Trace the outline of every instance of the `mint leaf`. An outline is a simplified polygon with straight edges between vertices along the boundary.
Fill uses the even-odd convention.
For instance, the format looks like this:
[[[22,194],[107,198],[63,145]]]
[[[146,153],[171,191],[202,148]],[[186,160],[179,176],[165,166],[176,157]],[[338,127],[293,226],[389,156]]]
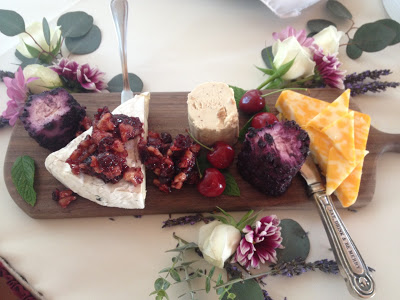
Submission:
[[[12,180],[18,192],[25,201],[32,206],[34,206],[36,202],[36,193],[33,187],[35,170],[34,161],[31,157],[27,156],[19,156],[13,164],[11,172]]]
[[[197,157],[196,162],[197,162],[198,170],[200,173],[200,177],[202,177],[204,173],[204,171],[208,168],[212,167],[210,163],[208,162],[207,158],[207,154],[203,151],[201,151],[200,155]]]
[[[240,190],[238,186],[236,181],[232,175],[229,171],[221,171],[221,172],[224,176],[225,177],[226,185],[225,189],[223,193],[224,195],[235,196],[240,196]]]
[[[233,89],[234,93],[235,100],[237,105],[238,108],[239,106],[239,104],[240,100],[247,91],[241,88],[234,86],[229,85],[229,87]]]

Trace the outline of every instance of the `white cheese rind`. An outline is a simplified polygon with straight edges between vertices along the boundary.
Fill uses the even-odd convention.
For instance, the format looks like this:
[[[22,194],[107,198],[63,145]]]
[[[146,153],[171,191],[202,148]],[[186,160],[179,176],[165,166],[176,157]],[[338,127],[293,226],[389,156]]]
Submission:
[[[239,117],[233,90],[227,84],[218,82],[209,82],[198,85],[188,96],[187,104],[188,106],[188,120],[191,133],[201,142],[207,145],[211,145],[218,141],[222,141],[232,145],[236,143],[239,133]]]
[[[76,175],[72,173],[70,166],[66,161],[82,140],[92,132],[92,128],[90,128],[72,141],[65,147],[57,151],[52,153],[46,158],[45,165],[48,171],[65,186],[81,196],[103,206],[116,207],[130,209],[142,209],[145,207],[146,185],[145,167],[140,161],[137,149],[138,137],[126,143],[126,147],[128,154],[127,161],[127,165],[131,167],[140,167],[144,175],[144,179],[142,183],[136,187],[132,184],[124,180],[120,180],[117,184],[104,183],[101,179],[84,174]],[[144,138],[147,138],[148,128],[147,120],[149,111],[149,106],[150,94],[147,92],[136,96],[117,107],[112,114],[124,114],[133,117],[138,117],[144,125]]]

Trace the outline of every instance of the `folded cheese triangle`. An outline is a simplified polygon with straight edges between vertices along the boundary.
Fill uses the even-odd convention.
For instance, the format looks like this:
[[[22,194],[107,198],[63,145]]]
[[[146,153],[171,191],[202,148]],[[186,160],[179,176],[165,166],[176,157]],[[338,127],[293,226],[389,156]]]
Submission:
[[[338,98],[326,107],[317,115],[306,124],[307,127],[313,127],[319,130],[321,130],[325,127],[334,122],[348,113],[349,102],[350,94],[350,89],[345,90]]]
[[[354,130],[354,111],[351,112],[342,117],[329,125],[322,129],[322,132],[326,134],[330,139],[335,147],[348,161],[353,162],[355,161],[355,153]]]
[[[344,156],[334,147],[332,147],[329,152],[328,162],[326,176],[326,194],[331,195],[338,187],[353,171],[356,167],[364,158],[368,151],[362,150],[355,150],[356,156],[355,161],[351,162],[344,158]]]

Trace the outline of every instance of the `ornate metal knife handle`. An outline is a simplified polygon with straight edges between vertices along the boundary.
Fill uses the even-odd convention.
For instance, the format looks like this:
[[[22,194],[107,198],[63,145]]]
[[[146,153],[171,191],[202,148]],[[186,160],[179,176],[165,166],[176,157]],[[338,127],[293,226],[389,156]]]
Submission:
[[[350,293],[358,298],[364,298],[364,299],[373,297],[375,293],[375,284],[371,276],[367,267],[341,219],[332,202],[330,196],[326,195],[324,189],[317,192],[314,188],[311,192],[316,203],[324,226],[326,231],[337,262],[338,262],[339,269],[347,284]]]

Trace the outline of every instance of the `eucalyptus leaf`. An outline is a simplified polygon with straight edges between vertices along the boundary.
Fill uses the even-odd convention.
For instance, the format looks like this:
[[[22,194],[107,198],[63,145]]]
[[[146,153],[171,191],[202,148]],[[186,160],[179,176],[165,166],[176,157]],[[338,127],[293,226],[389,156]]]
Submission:
[[[60,16],[57,22],[57,25],[61,26],[61,31],[63,36],[73,38],[81,37],[85,35],[92,29],[93,23],[93,17],[82,11],[76,11],[74,12],[69,12]]]
[[[400,42],[400,24],[397,22],[391,19],[383,19],[375,22],[375,23],[379,23],[390,28],[391,29],[396,32],[396,35],[394,39],[387,45],[392,45],[396,44]]]
[[[199,246],[195,243],[191,242],[191,243],[186,244],[182,246],[178,247],[174,249],[168,250],[165,252],[180,252],[190,249],[194,249],[198,247]]]
[[[171,284],[165,279],[160,277],[160,278],[157,279],[154,284],[154,287],[156,291],[165,290],[169,288]]]
[[[69,37],[65,38],[65,44],[69,51],[74,54],[88,54],[93,52],[98,49],[101,43],[101,36],[102,38],[101,32],[98,26],[93,25],[89,31],[84,36],[76,37]]]
[[[326,5],[328,9],[331,13],[337,17],[345,19],[352,19],[352,15],[351,13],[341,2],[333,0],[329,0]]]
[[[16,12],[11,10],[8,10],[0,9],[0,32],[7,36],[15,36],[25,31],[25,23],[23,17]]]
[[[32,64],[39,64],[41,63],[39,59],[37,57],[35,58],[28,58],[24,56],[17,50],[15,51],[15,55],[21,62],[21,64],[20,65],[23,70],[27,65]]]
[[[230,290],[229,291],[228,295],[226,295],[221,299],[229,299],[229,293],[236,295],[235,300],[264,300],[264,298],[262,290],[260,286],[257,281],[256,281],[252,279],[251,280],[247,280],[243,282],[233,284]]]
[[[353,37],[353,42],[362,50],[366,52],[376,52],[381,50],[388,46],[394,40],[396,36],[396,32],[394,30],[380,22],[376,22],[370,23],[365,24],[358,28]]]
[[[261,55],[264,62],[269,69],[274,69],[273,61],[274,57],[272,51],[272,46],[270,46],[265,48],[261,51]]]
[[[346,54],[347,54],[349,58],[353,59],[357,59],[358,58],[362,55],[363,51],[355,44],[354,44],[352,39],[350,39],[346,47]]]
[[[278,262],[288,262],[299,257],[306,260],[310,250],[310,242],[307,234],[301,226],[295,221],[291,219],[284,219],[280,222],[282,241],[282,245],[286,248],[282,249],[276,249]]]
[[[310,20],[307,22],[307,26],[309,30],[309,31],[318,33],[319,32],[325,28],[331,26],[337,27],[336,24],[328,20],[322,19],[312,19],[314,20]]]
[[[171,269],[170,269],[169,273],[173,279],[177,282],[180,282],[181,280],[181,279],[177,271],[173,268]]]
[[[108,91],[113,92],[121,92],[123,89],[123,81],[122,74],[119,74],[115,76],[108,82]],[[141,92],[143,89],[143,83],[141,79],[136,75],[132,73],[129,73],[128,76],[131,89],[134,92]]]
[[[47,44],[50,48],[51,40],[50,30],[48,22],[46,18],[43,18],[42,24],[44,37],[45,37],[45,40]]]

